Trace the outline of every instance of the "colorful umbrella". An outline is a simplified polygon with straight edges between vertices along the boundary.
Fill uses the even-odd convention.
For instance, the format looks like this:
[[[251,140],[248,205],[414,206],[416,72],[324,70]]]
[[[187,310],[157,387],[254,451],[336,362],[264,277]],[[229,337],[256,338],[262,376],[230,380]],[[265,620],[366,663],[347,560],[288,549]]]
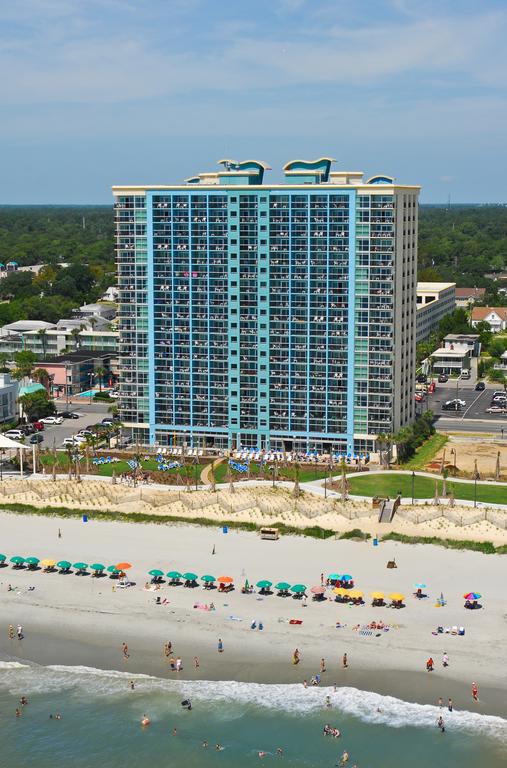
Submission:
[[[219,576],[217,580],[221,583],[224,584],[232,584],[234,580],[233,579],[232,577],[228,576]]]
[[[327,578],[331,581],[337,581],[341,579],[341,577],[339,574],[335,573],[336,574],[330,574]]]
[[[133,566],[129,563],[127,562],[123,562],[118,564],[117,563],[116,568],[120,571],[125,571],[131,568]]]
[[[70,561],[67,561],[63,560],[61,561],[60,561],[56,564],[58,568],[63,569],[61,570],[66,570],[70,569],[71,565]]]
[[[326,588],[322,586],[313,586],[310,590],[311,593],[318,595],[322,595],[326,592]]]
[[[119,570],[116,565],[111,565],[106,569],[108,573],[115,574],[119,573]]]
[[[275,585],[276,590],[285,591],[289,590],[291,585],[289,583],[285,582],[280,582]]]
[[[38,558],[34,557],[29,557],[24,561],[28,564],[33,566],[34,565],[38,565],[40,561]]]
[[[375,600],[383,600],[384,598],[384,592],[378,591],[376,591],[371,593],[371,597]]]
[[[348,582],[353,581],[353,577],[351,575],[347,574],[340,576],[340,580],[343,581]]]
[[[190,572],[188,572],[183,574],[183,578],[188,581],[193,581],[197,580],[198,576],[197,574]]]
[[[91,570],[98,571],[103,571],[105,568],[104,564],[96,563],[90,566]]]
[[[46,558],[41,561],[41,565],[42,565],[46,568],[53,568],[56,564],[56,559]]]
[[[149,575],[153,577],[162,577],[164,576],[164,572],[162,570],[158,569],[153,569],[149,571],[148,574]]]
[[[0,562],[4,562],[6,559],[6,555],[0,554]]]
[[[337,588],[335,588],[333,589],[333,593],[339,596],[345,596],[349,594],[347,590],[341,587]]]
[[[15,556],[10,559],[10,562],[14,564],[15,565],[21,565],[25,562],[25,558],[24,558],[20,556]]]
[[[216,581],[216,577],[213,576],[208,574],[201,577],[202,581],[203,581],[207,583],[211,583],[215,581]]]
[[[473,592],[471,592],[464,595],[464,599],[470,601],[479,600],[482,596],[481,594]]]
[[[268,580],[259,580],[261,581],[257,582],[256,586],[261,589],[268,589],[272,586],[272,582]]]
[[[89,565],[83,562],[76,562],[78,563],[74,563],[73,567],[80,571],[83,571],[87,569],[88,566]]]
[[[391,593],[389,596],[390,599],[395,602],[400,602],[404,600],[405,596],[399,593]]]
[[[171,579],[175,580],[180,579],[182,578],[182,574],[180,572],[176,571],[171,571],[167,573],[167,576]]]
[[[348,596],[353,599],[359,599],[363,598],[363,593],[361,590],[353,589],[348,591]]]
[[[423,589],[427,587],[427,585],[423,583],[418,583],[414,585],[416,589]]]
[[[302,593],[306,591],[306,586],[302,584],[296,584],[290,588],[292,592],[298,594]]]

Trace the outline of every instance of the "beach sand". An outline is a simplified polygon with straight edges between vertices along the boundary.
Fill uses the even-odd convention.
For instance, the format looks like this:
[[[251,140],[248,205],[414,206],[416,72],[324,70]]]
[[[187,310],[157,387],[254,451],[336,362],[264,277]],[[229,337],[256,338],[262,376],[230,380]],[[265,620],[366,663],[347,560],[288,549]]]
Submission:
[[[0,569],[0,656],[48,664],[79,665],[174,677],[162,652],[165,641],[172,641],[174,654],[182,657],[184,668],[179,677],[266,682],[301,682],[319,672],[319,659],[326,659],[327,670],[322,677],[322,685],[352,686],[423,703],[452,698],[456,707],[488,714],[507,715],[505,562],[502,556],[450,550],[426,545],[379,544],[283,536],[278,542],[262,541],[257,534],[178,524],[158,525],[69,520],[2,513],[0,517],[1,545],[3,553],[109,564],[126,560],[134,564],[128,575],[136,585],[125,590],[113,589],[116,582],[110,579]],[[350,607],[327,601],[320,604],[273,596],[243,595],[239,589],[226,595],[213,591],[163,585],[160,591],[144,591],[148,570],[154,568],[233,576],[239,587],[247,577],[252,584],[261,579],[318,585],[321,573],[350,573],[365,594],[366,606]],[[407,596],[405,609],[371,608],[369,596],[371,590],[400,591]],[[381,619],[392,626],[388,632],[361,635],[351,627]],[[482,593],[483,610],[465,611],[463,593],[473,590]],[[465,626],[466,636],[431,634],[437,626]],[[22,623],[26,637],[21,641],[8,639],[8,624]],[[429,597],[418,601],[413,595],[415,582],[427,583]],[[294,667],[290,658],[295,647],[301,650],[302,662]],[[479,703],[472,702],[471,681],[479,684]],[[425,661],[431,655],[435,661],[435,672],[425,673]],[[217,610],[210,612],[192,607],[214,601]],[[436,609],[435,601],[442,591],[448,605]],[[253,619],[264,622],[264,631],[249,629]],[[130,659],[123,661],[121,643],[128,642]],[[156,595],[169,599],[169,606],[155,606]],[[444,651],[450,656],[450,666],[444,670],[441,661]],[[388,571],[386,561],[395,558],[399,568]],[[341,660],[346,651],[350,666],[343,670]],[[218,638],[223,638],[224,654],[217,653]],[[201,666],[195,671],[192,660],[197,654]],[[296,627],[287,622],[293,618],[304,622]],[[337,620],[346,626],[336,630]]]

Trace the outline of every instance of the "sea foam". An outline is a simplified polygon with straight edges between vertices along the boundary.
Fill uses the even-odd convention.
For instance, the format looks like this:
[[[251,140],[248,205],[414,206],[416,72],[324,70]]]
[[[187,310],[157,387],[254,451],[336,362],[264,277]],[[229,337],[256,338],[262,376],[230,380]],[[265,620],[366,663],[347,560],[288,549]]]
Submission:
[[[507,720],[497,716],[483,715],[465,710],[443,711],[436,706],[415,703],[350,687],[317,687],[305,688],[300,684],[265,684],[230,681],[182,680],[169,680],[143,674],[78,666],[53,665],[44,667],[33,664],[26,665],[15,662],[0,662],[0,685],[15,693],[32,694],[74,689],[81,697],[85,691],[89,696],[124,696],[129,690],[129,681],[134,680],[138,694],[145,696],[158,693],[171,694],[178,698],[191,698],[194,703],[223,709],[224,705],[230,705],[231,710],[239,704],[245,707],[267,708],[297,715],[327,711],[326,698],[330,700],[331,710],[355,717],[364,722],[398,728],[410,726],[415,727],[434,728],[438,716],[443,713],[447,730],[474,731],[507,743]]]

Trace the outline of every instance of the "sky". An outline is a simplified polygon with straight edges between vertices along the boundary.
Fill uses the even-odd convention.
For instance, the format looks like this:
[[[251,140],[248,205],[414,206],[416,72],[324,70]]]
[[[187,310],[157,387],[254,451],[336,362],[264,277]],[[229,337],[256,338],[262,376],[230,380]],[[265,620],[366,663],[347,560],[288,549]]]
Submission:
[[[422,202],[491,202],[507,202],[506,168],[507,106],[507,0],[206,0],[0,0],[0,204],[110,203],[112,184],[176,184],[199,172],[218,169],[219,158],[261,159],[273,166],[265,180],[280,181],[282,164],[294,158],[336,157],[335,168],[393,175],[400,183],[422,184]]]

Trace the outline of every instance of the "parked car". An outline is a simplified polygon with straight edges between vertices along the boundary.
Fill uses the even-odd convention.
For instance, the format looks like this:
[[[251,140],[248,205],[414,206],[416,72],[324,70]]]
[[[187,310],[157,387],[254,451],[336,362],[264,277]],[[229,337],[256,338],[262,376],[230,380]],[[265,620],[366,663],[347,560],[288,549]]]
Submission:
[[[38,431],[43,431],[44,429],[44,425],[40,420],[39,422],[38,420],[33,422],[33,427]]]
[[[64,412],[59,412],[58,415],[65,419],[76,419],[80,418],[80,414],[70,411],[62,411]]]
[[[476,391],[484,391],[485,389],[485,382],[481,381],[480,381],[476,383],[475,388]]]
[[[37,432],[30,436],[29,443],[32,444],[36,444],[40,443],[44,440],[44,436],[41,433]]]
[[[438,382],[440,383],[444,383],[448,382],[448,378],[449,378],[447,374],[446,374],[443,373],[438,376]]]
[[[2,434],[6,437],[13,440],[20,440],[25,437],[24,433],[19,429],[11,429]]]
[[[507,392],[504,390],[500,390],[502,391],[495,391],[492,393],[492,397],[507,397]]]
[[[462,406],[460,403],[454,403],[448,402],[450,403],[444,403],[442,406],[442,410],[451,411],[456,411],[461,410]]]
[[[84,437],[94,437],[97,435],[92,431],[87,429],[83,429],[78,432],[77,431],[77,436]]]
[[[26,435],[29,435],[34,433],[36,431],[32,424],[28,424],[26,425],[22,425],[18,428]]]
[[[468,369],[462,369],[461,371],[460,378],[466,380],[470,379],[471,375],[470,370]]]
[[[421,374],[417,376],[417,383],[427,383],[427,377],[425,374]]]
[[[505,395],[497,395],[492,398],[492,401],[490,405],[507,403],[507,396]]]
[[[505,406],[499,405],[494,405],[486,409],[486,413],[505,413],[507,412],[507,408]]]
[[[108,426],[106,427],[113,426],[113,419],[110,417],[106,418],[104,418],[101,423],[103,427],[104,426]]]
[[[63,419],[61,416],[57,415],[55,416],[48,416],[41,419],[40,418],[41,423],[45,424],[46,425],[59,425],[63,423]]]
[[[446,405],[454,405],[457,403],[461,406],[465,407],[464,406],[466,405],[466,401],[462,399],[458,398],[454,398],[454,399],[447,401],[446,400]]]
[[[86,441],[86,437],[75,435],[64,439],[62,445],[65,447],[72,447],[77,446],[82,444]]]

